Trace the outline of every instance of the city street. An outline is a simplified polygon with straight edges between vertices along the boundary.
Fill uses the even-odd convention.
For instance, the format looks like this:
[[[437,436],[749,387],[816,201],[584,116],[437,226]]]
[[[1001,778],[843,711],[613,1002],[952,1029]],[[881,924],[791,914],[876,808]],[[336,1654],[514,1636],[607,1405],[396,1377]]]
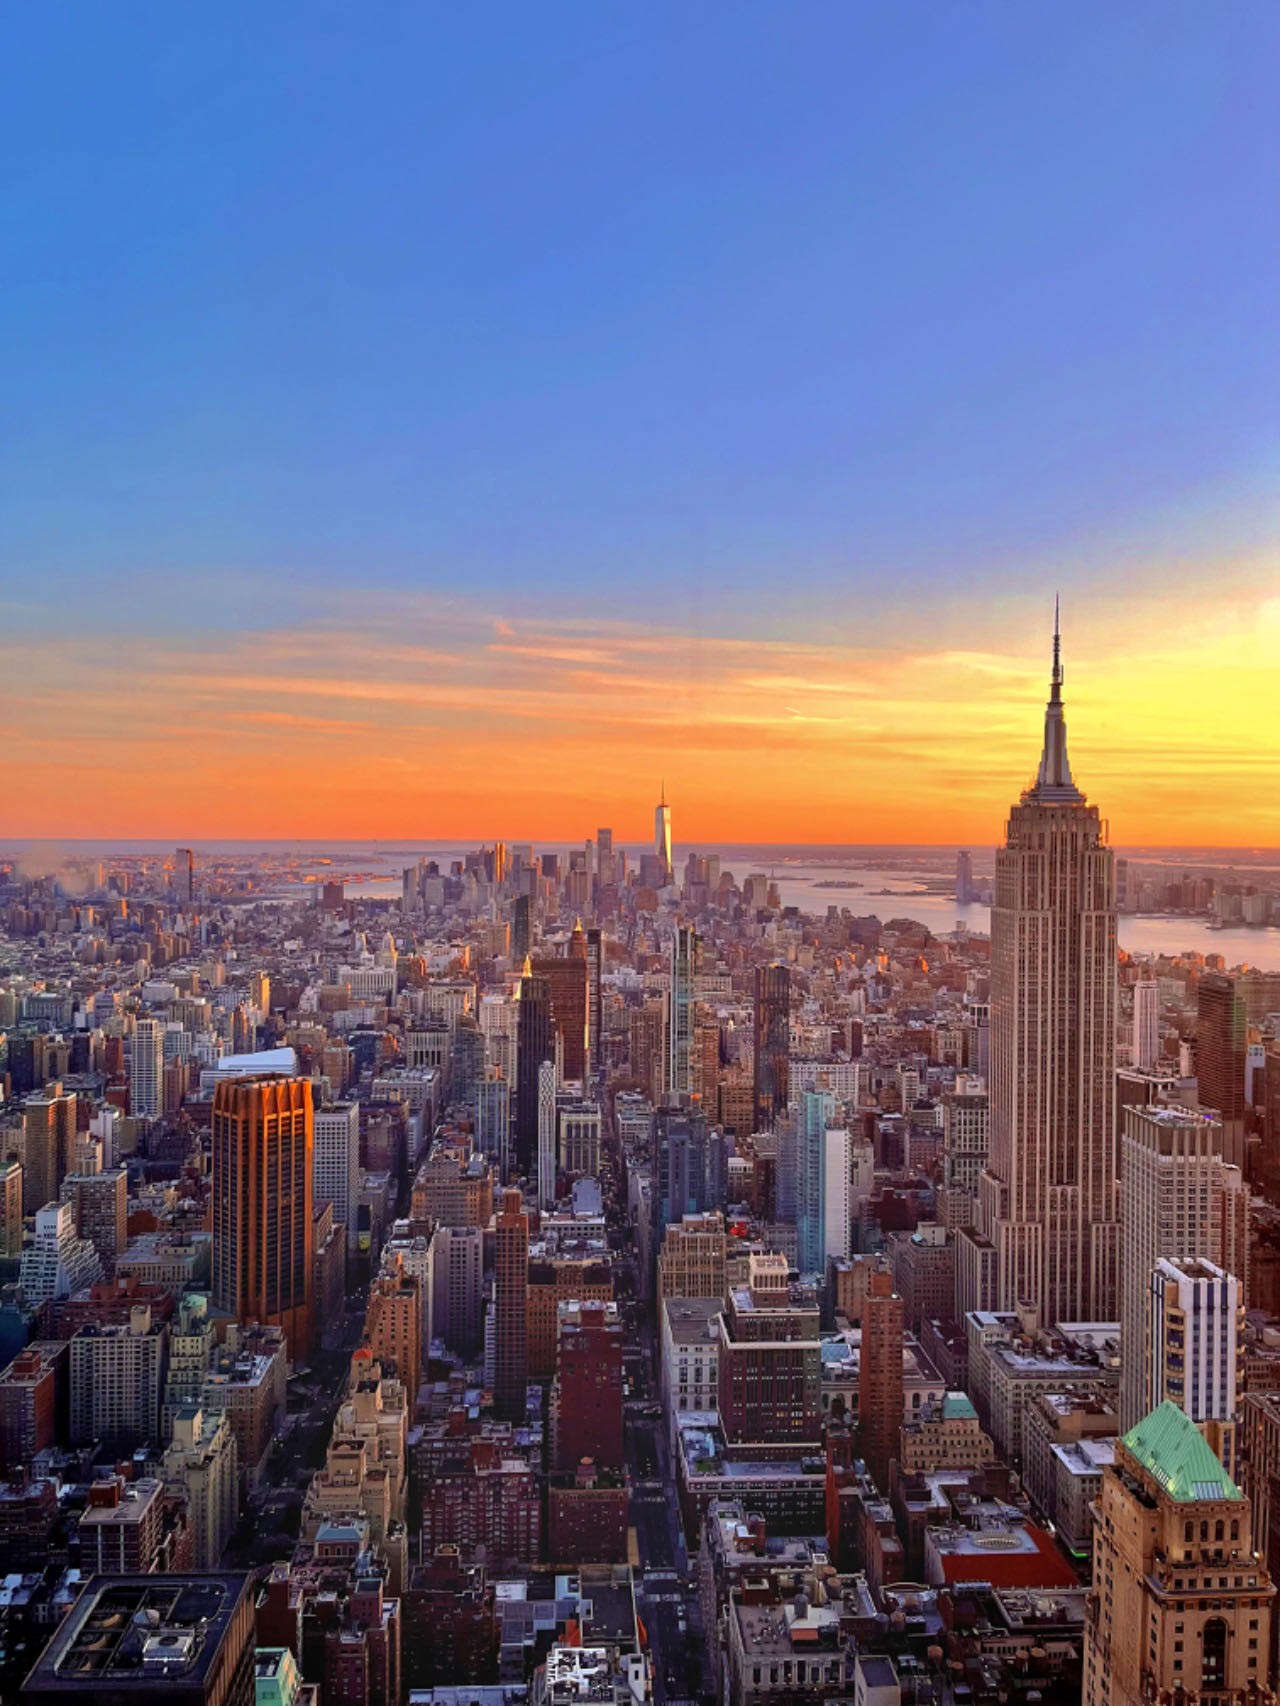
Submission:
[[[695,1586],[690,1568],[662,1419],[649,1413],[656,1398],[651,1325],[646,1319],[626,1353],[626,1368],[633,1395],[626,1412],[627,1469],[631,1488],[630,1512],[638,1549],[637,1596],[649,1639],[655,1706],[691,1706],[704,1692],[704,1642]]]

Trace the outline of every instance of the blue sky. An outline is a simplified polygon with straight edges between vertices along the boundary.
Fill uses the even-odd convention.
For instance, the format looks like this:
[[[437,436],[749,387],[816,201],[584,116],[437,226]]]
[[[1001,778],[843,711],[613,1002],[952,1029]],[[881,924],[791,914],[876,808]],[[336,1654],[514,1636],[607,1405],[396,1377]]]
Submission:
[[[1099,779],[1121,833],[1134,840],[1279,841],[1280,690],[1280,12],[1273,0],[1109,5],[687,0],[683,4],[145,5],[10,6],[1,24],[0,667],[6,834],[579,834],[607,777],[619,833],[643,832],[656,776],[681,799],[680,834],[813,841],[991,838],[1034,760],[1052,594],[1063,591],[1076,769]]]
[[[185,623],[219,601],[281,606],[329,584],[463,591],[508,610],[668,611],[677,622],[728,605],[736,623],[787,621],[851,596],[871,615],[887,593],[1007,592],[1041,576],[1095,575],[1118,540],[1159,561],[1195,536],[1245,551],[1273,533],[1280,359],[1280,13],[1274,5],[882,5],[842,4],[14,7],[5,22],[3,319],[7,352],[0,468],[0,576],[25,604],[73,591],[106,620],[122,583],[145,589],[149,621]]]

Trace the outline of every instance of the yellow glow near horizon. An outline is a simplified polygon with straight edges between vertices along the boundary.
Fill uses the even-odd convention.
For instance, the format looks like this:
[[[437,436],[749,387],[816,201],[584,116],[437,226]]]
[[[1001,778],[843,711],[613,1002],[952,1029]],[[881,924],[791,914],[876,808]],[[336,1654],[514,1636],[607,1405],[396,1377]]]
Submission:
[[[659,777],[665,777],[681,842],[994,842],[1037,761],[1048,649],[1014,651],[1007,635],[981,649],[897,645],[855,650],[834,642],[682,635],[621,624],[525,624],[438,613],[407,623],[381,613],[342,631],[330,624],[220,638],[215,642],[0,641],[6,781],[0,823],[3,836],[249,838],[579,838],[610,822],[620,840],[647,840]],[[1067,697],[1070,755],[1077,779],[1125,845],[1280,845],[1280,597],[1267,588],[1254,598],[1184,611],[1176,629],[1157,609],[1067,637]]]

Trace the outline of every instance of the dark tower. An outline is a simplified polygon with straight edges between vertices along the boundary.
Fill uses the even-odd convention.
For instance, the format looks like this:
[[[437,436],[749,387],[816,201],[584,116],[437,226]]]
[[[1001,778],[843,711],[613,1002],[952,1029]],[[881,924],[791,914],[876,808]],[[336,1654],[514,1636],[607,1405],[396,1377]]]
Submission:
[[[551,985],[545,977],[533,975],[526,959],[526,970],[521,980],[517,1040],[517,1078],[515,1152],[517,1169],[526,1177],[531,1173],[537,1149],[539,1103],[539,1068],[543,1062],[554,1058],[554,1039],[551,1002]]]
[[[756,1130],[772,1131],[776,1119],[787,1107],[789,1095],[790,998],[790,968],[784,964],[757,965],[755,977],[754,1040],[754,1093]]]
[[[528,1269],[529,1219],[519,1189],[504,1191],[495,1221],[494,1344],[495,1351],[494,1412],[499,1419],[523,1423],[526,1414],[528,1363]]]
[[[513,961],[523,962],[530,952],[531,942],[531,928],[530,924],[531,902],[529,894],[523,894],[516,897],[513,903],[512,914],[511,952]]]

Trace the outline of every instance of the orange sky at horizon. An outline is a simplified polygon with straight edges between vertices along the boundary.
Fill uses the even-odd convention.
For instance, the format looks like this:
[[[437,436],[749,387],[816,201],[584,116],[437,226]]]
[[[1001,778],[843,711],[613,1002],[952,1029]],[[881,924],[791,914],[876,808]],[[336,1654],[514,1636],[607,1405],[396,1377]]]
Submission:
[[[1048,632],[1034,642],[973,623],[983,649],[897,642],[851,647],[834,638],[690,636],[622,622],[510,622],[458,606],[381,608],[360,617],[204,638],[0,637],[7,784],[0,807],[0,837],[17,838],[581,839],[610,822],[619,841],[647,841],[660,780],[665,779],[679,842],[996,843],[1009,806],[1035,770],[1048,671]],[[1168,613],[1136,603],[1065,631],[1066,695],[1071,758],[1077,779],[1123,845],[1280,846],[1280,592],[1264,584],[1247,596]]]

